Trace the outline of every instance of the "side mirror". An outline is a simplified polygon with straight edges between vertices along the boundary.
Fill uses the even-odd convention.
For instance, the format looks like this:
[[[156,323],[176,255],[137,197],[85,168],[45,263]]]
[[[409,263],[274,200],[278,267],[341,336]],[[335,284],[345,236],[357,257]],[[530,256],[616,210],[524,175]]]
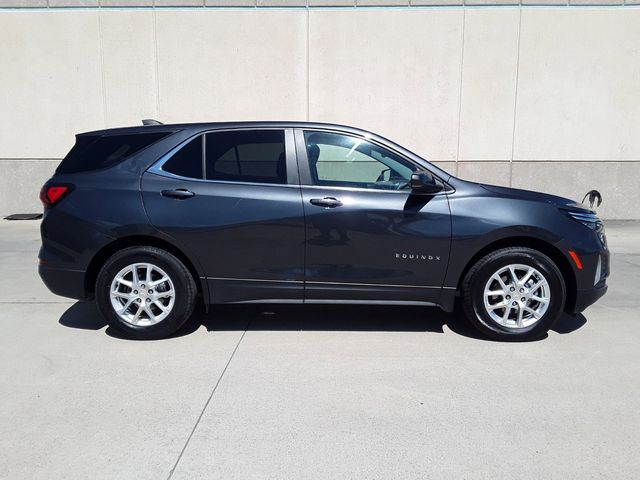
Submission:
[[[438,192],[444,189],[442,185],[435,181],[434,177],[430,173],[423,171],[419,171],[412,174],[411,179],[409,185],[413,192],[420,193],[424,193],[433,194]]]

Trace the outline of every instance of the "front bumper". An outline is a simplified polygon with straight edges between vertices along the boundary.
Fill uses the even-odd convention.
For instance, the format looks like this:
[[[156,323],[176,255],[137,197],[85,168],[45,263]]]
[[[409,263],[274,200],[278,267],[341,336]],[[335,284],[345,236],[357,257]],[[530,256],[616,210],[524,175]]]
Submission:
[[[57,295],[74,299],[83,300],[88,299],[85,287],[85,271],[72,270],[48,267],[41,263],[38,268],[39,275],[49,290],[53,293]]]
[[[608,289],[606,282],[606,277],[597,284],[591,288],[587,289],[578,289],[576,292],[576,296],[574,308],[570,313],[578,314],[594,303],[604,295],[605,295]]]

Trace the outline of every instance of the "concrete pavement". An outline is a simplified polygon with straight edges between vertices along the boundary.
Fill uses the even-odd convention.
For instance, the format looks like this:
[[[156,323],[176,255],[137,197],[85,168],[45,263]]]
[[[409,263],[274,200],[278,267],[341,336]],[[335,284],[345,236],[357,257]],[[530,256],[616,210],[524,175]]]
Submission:
[[[459,319],[436,309],[326,306],[224,306],[199,316],[199,324],[172,339],[150,342],[123,340],[108,328],[92,304],[76,303],[50,294],[37,277],[38,222],[0,222],[0,452],[0,478],[147,478],[151,479],[380,478],[637,478],[640,473],[640,343],[637,286],[640,276],[640,223],[606,223],[613,256],[609,294],[579,317],[565,316],[545,340],[511,345],[482,340]]]

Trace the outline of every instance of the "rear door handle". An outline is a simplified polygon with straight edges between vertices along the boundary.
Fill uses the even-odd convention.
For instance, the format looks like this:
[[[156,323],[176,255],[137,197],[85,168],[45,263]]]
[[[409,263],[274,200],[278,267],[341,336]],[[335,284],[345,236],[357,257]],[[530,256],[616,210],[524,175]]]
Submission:
[[[341,201],[333,197],[326,197],[322,198],[318,198],[310,199],[310,203],[313,205],[322,207],[327,208],[334,208],[342,206],[343,204]]]
[[[160,195],[167,197],[183,200],[195,196],[195,193],[185,189],[176,189],[172,190],[162,190]]]

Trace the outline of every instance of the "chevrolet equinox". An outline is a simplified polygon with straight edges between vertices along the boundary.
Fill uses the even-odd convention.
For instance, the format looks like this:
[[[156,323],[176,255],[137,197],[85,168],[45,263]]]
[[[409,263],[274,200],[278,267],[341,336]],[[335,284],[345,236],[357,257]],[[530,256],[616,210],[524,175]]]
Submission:
[[[563,312],[579,313],[605,293],[610,261],[602,222],[591,209],[565,198],[535,192],[469,182],[456,178],[394,142],[360,129],[330,124],[294,122],[244,122],[166,125],[146,120],[144,126],[103,130],[76,135],[76,143],[39,194],[46,210],[41,226],[42,246],[39,256],[39,274],[53,293],[77,299],[94,299],[109,323],[132,338],[149,339],[170,336],[189,319],[199,298],[205,305],[227,303],[352,303],[406,305],[435,305],[450,313],[457,301],[471,323],[489,338],[523,340],[542,336]]]

